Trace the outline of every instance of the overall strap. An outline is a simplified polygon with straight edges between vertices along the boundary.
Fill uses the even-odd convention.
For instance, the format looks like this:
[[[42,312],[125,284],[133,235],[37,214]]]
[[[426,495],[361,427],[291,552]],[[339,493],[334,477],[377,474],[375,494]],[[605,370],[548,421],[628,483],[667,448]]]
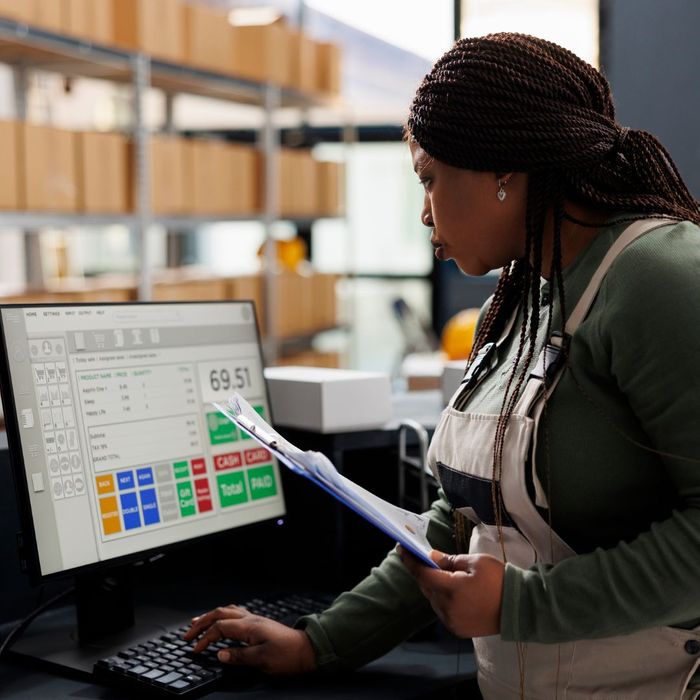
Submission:
[[[537,475],[535,457],[537,442],[537,428],[543,409],[545,396],[550,396],[554,391],[563,373],[566,350],[571,337],[588,314],[600,288],[601,283],[618,255],[632,242],[646,233],[657,228],[677,223],[674,219],[643,219],[635,222],[625,229],[612,245],[591,278],[565,325],[565,335],[556,332],[546,344],[539,357],[535,368],[531,374],[522,396],[515,410],[531,416],[535,423],[531,453],[531,475],[535,490],[535,500],[537,507],[548,508],[547,498]]]
[[[617,256],[632,242],[646,233],[657,228],[677,223],[674,219],[644,219],[635,222],[625,229],[609,249],[592,277],[573,311],[567,320],[565,327],[566,336],[571,336],[586,317],[592,304],[596,297],[603,279]]]
[[[507,322],[498,340],[494,342],[486,343],[479,351],[474,359],[467,368],[459,387],[450,403],[456,410],[463,410],[469,398],[478,386],[488,375],[497,363],[498,348],[509,338],[518,314],[519,305],[517,305]]]

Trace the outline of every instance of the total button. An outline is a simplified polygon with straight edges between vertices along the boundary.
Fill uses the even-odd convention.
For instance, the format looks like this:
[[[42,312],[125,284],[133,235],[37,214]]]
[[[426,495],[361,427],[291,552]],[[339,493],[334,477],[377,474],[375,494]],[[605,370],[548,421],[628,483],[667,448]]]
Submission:
[[[693,655],[700,653],[700,641],[696,639],[692,639],[685,642],[684,648],[687,653]]]

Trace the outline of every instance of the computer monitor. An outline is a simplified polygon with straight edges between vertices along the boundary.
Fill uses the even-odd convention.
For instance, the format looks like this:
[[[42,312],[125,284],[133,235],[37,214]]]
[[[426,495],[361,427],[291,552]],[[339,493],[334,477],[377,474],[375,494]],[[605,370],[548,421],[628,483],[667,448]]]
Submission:
[[[3,405],[30,575],[36,581],[85,572],[158,553],[174,545],[226,530],[283,517],[285,505],[277,462],[209,404],[238,391],[267,418],[270,412],[263,372],[263,363],[253,303],[221,302],[1,306],[0,374]]]

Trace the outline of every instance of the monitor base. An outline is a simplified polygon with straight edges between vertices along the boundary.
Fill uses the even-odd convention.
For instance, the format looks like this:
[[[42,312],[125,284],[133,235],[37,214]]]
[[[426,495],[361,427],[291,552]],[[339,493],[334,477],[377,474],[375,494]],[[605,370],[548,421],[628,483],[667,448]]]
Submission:
[[[135,612],[135,623],[131,627],[88,642],[81,641],[78,635],[78,618],[75,605],[45,612],[31,624],[11,647],[8,653],[18,659],[72,675],[91,676],[94,664],[99,659],[111,656],[122,650],[182,625],[188,619],[188,615],[182,611],[149,607],[136,607]],[[99,618],[95,621],[99,626]]]

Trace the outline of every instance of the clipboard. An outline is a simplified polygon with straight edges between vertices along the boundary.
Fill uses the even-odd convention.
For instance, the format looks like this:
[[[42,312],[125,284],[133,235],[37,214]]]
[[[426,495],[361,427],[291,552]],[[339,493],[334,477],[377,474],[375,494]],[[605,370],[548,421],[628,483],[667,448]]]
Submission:
[[[295,473],[305,477],[397,542],[431,568],[440,568],[430,557],[431,546],[427,538],[428,516],[407,511],[385,501],[341,475],[326,456],[318,452],[300,450],[278,433],[265,421],[240,394],[233,394],[225,404],[211,402],[214,407]]]

